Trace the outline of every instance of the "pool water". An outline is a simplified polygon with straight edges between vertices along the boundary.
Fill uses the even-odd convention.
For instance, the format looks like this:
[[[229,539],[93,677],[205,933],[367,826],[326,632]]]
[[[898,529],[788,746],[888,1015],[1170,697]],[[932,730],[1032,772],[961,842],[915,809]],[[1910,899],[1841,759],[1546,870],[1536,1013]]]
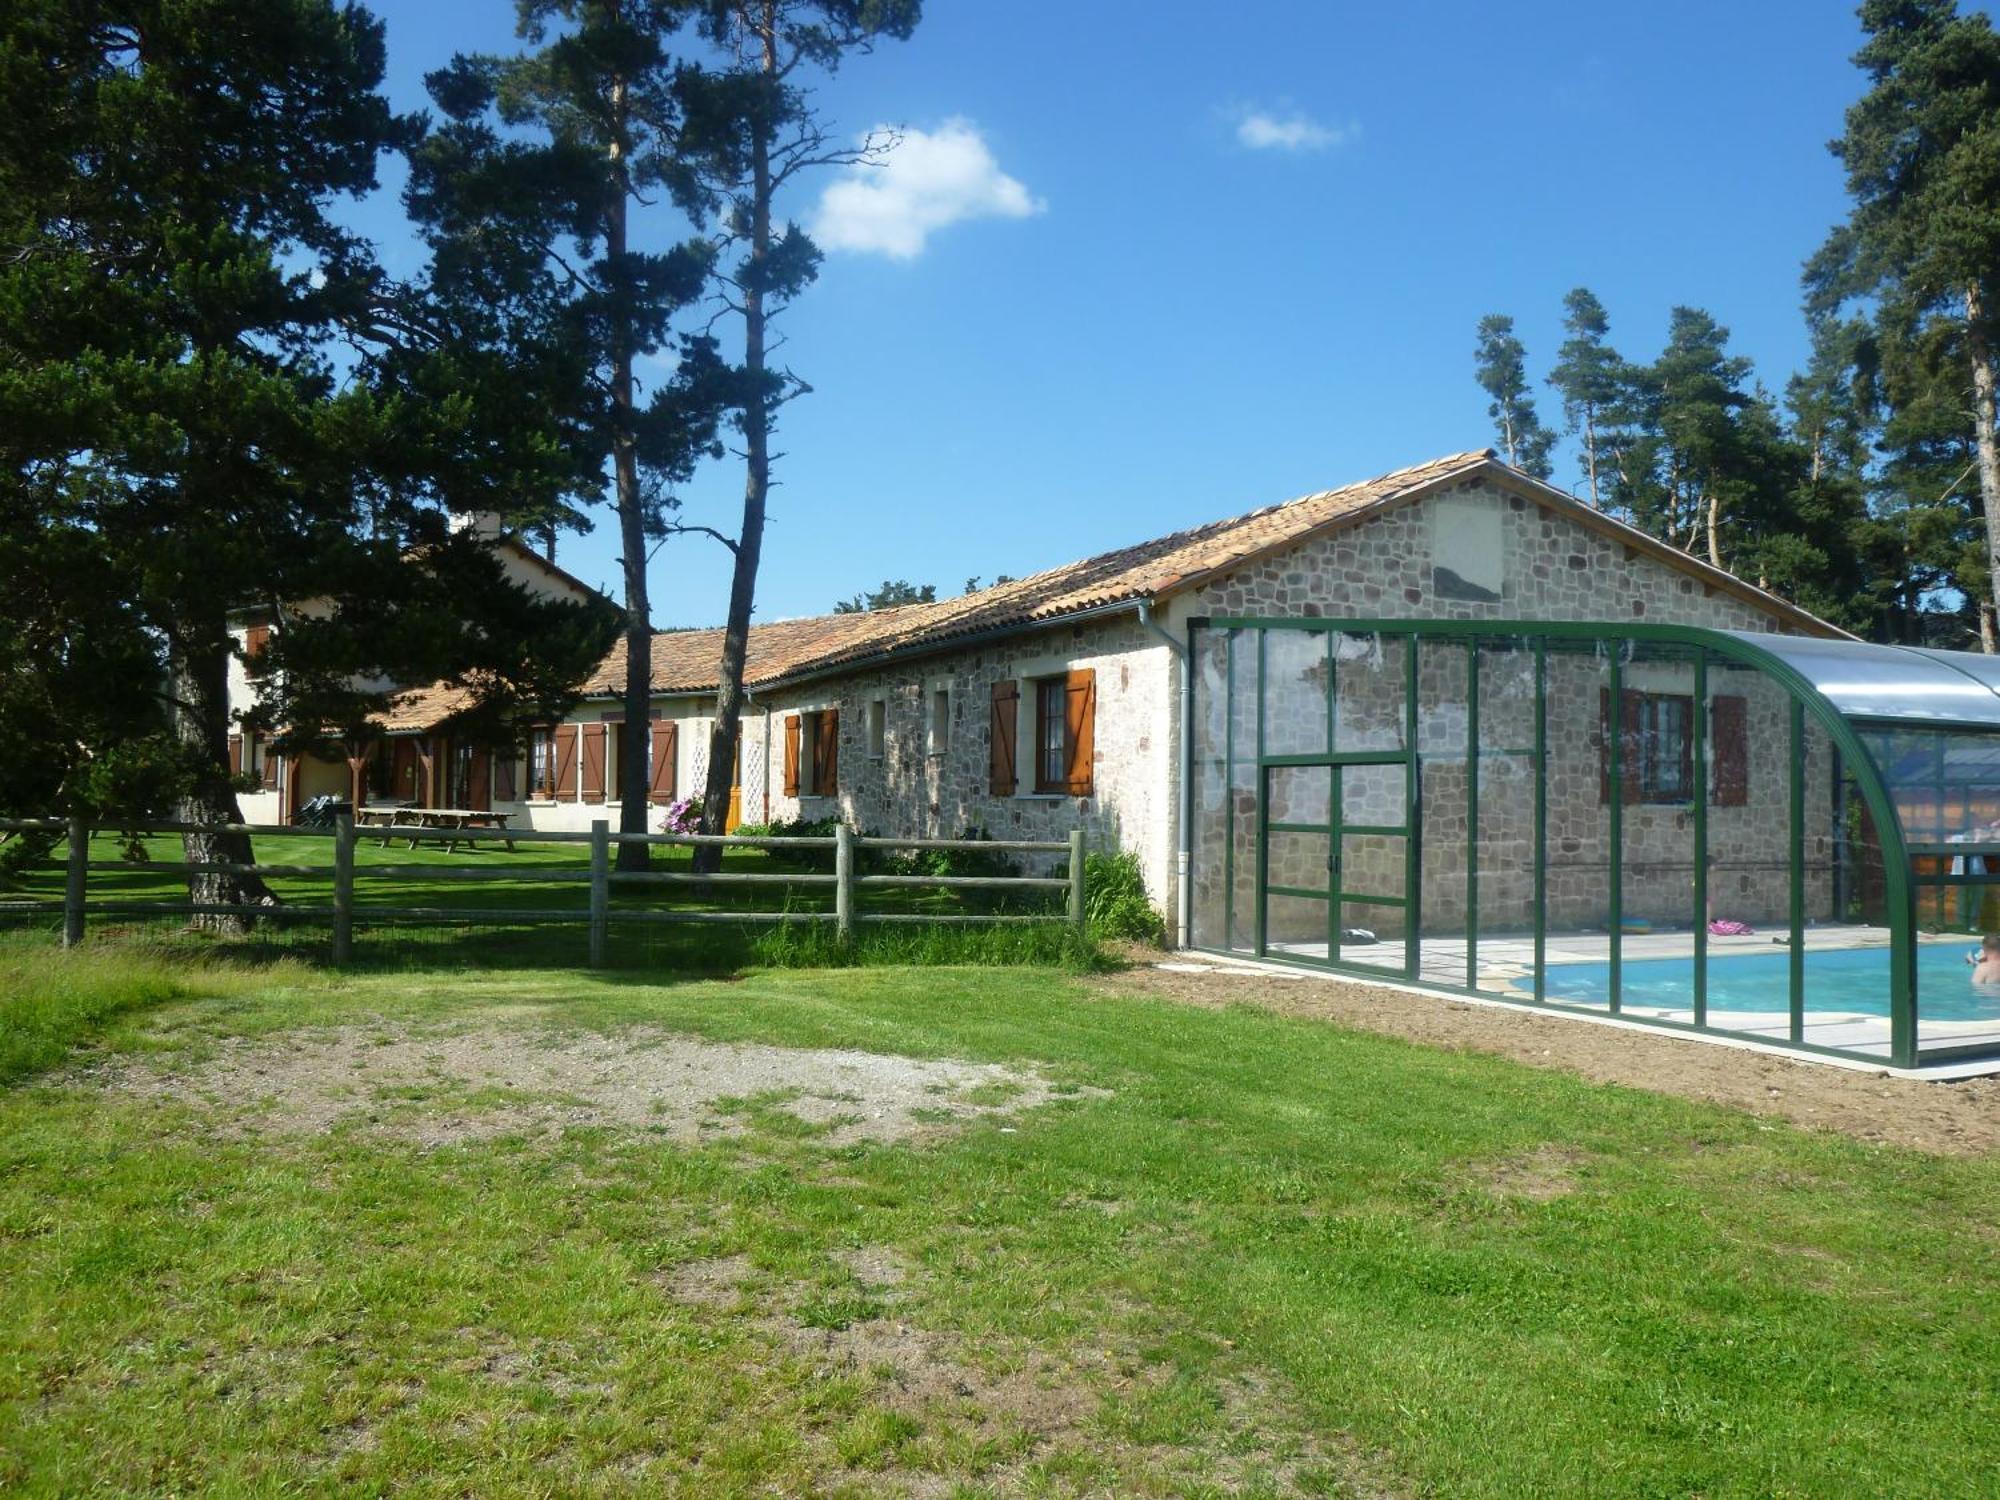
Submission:
[[[1886,948],[1810,951],[1805,954],[1805,1012],[1888,1016],[1890,950]],[[1789,951],[1775,946],[1770,952],[1711,955],[1708,961],[1707,999],[1709,1011],[1788,1012],[1790,1003]],[[1975,944],[1925,944],[1918,948],[1919,1012],[1925,1020],[2000,1020],[2000,991],[1973,988],[1966,957],[1977,949]],[[1687,1011],[1693,1005],[1693,958],[1689,957],[1629,960],[1621,965],[1621,1004]],[[1609,992],[1609,963],[1549,964],[1543,991],[1549,1000],[1603,1005]]]

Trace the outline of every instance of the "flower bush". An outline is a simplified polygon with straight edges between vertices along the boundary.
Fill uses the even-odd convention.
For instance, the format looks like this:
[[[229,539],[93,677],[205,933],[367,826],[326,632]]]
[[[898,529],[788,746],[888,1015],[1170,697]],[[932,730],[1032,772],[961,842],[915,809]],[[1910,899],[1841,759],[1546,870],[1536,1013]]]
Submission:
[[[703,809],[703,799],[697,796],[680,799],[668,804],[664,811],[659,831],[663,833],[691,834],[698,832]]]

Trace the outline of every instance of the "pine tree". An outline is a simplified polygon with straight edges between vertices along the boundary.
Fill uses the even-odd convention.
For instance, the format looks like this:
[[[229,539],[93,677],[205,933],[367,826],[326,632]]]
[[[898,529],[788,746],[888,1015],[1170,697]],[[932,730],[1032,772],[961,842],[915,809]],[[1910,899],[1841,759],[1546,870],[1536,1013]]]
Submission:
[[[1870,91],[1847,112],[1844,134],[1831,147],[1845,168],[1854,210],[1807,267],[1809,307],[1828,315],[1859,299],[1876,306],[1878,319],[1911,330],[1897,339],[1906,344],[1929,343],[1933,325],[1954,342],[1984,528],[1983,641],[1989,650],[2000,646],[1991,623],[1994,580],[2000,577],[2000,434],[1996,434],[1996,386],[2000,384],[2000,153],[2000,37],[1985,14],[1960,14],[1954,0],[1865,0],[1859,14],[1868,39],[1854,60],[1869,75]]]
[[[585,507],[600,499],[608,466],[621,555],[626,670],[622,698],[627,725],[651,719],[651,608],[647,563],[666,532],[675,489],[714,446],[725,384],[712,339],[675,334],[674,319],[704,295],[714,253],[696,226],[711,204],[684,148],[684,87],[694,65],[668,48],[695,8],[689,0],[518,0],[519,31],[530,49],[510,57],[460,56],[428,82],[446,123],[416,155],[409,203],[438,252],[438,294],[505,366],[515,394],[502,410],[523,402],[562,413],[562,433],[551,459],[572,503]],[[647,780],[648,736],[619,735],[618,785],[643,788]],[[621,832],[646,832],[647,801],[630,794],[621,798]],[[647,846],[625,842],[617,854],[621,870],[644,867]],[[639,372],[647,362],[671,369],[648,393]],[[655,252],[638,245],[677,234],[681,240]]]
[[[1600,423],[1621,397],[1624,379],[1624,362],[1608,344],[1609,318],[1601,303],[1587,288],[1577,287],[1564,296],[1564,327],[1567,334],[1547,383],[1558,391],[1569,436],[1580,437],[1590,504],[1595,508],[1603,508],[1600,481]]]
[[[1550,455],[1556,435],[1543,427],[1536,413],[1525,367],[1525,348],[1515,335],[1513,318],[1495,313],[1480,320],[1475,351],[1475,379],[1491,399],[1488,409],[1507,462],[1537,478],[1548,479],[1552,471]]]
[[[879,143],[870,141],[857,150],[839,147],[813,101],[808,81],[815,71],[831,74],[848,54],[870,50],[878,38],[907,39],[919,19],[922,0],[702,0],[703,30],[715,47],[735,62],[708,77],[694,115],[707,147],[707,181],[728,203],[724,224],[733,262],[721,270],[728,308],[742,324],[743,340],[735,421],[743,439],[745,482],[740,527],[728,543],[733,565],[703,799],[702,832],[721,832],[735,782],[744,672],[773,466],[771,439],[780,407],[806,387],[772,359],[771,324],[816,277],[820,253],[798,224],[777,220],[779,195],[815,168],[870,159]],[[718,868],[720,850],[697,849],[697,868]]]
[[[377,160],[416,133],[382,98],[383,30],[365,11],[320,0],[273,0],[249,8],[223,0],[17,0],[0,26],[0,376],[0,475],[14,546],[0,566],[39,601],[31,638],[57,655],[0,684],[0,698],[46,695],[53,729],[85,736],[65,750],[58,800],[102,809],[170,794],[189,823],[240,823],[228,756],[232,608],[262,605],[280,618],[270,651],[250,664],[271,692],[250,720],[289,750],[367,734],[382,695],[356,686],[357,672],[414,680],[460,676],[496,700],[546,685],[536,661],[545,636],[576,645],[578,613],[540,605],[507,583],[489,549],[447,524],[458,481],[429,465],[446,445],[454,391],[426,409],[375,383],[378,351],[410,328],[409,309],[338,214],[341,203],[373,190]],[[252,862],[242,836],[193,834],[183,842],[196,904],[239,904],[270,899],[260,881],[221,867]],[[145,707],[108,713],[90,668]],[[126,762],[123,791],[101,784],[120,759]]]

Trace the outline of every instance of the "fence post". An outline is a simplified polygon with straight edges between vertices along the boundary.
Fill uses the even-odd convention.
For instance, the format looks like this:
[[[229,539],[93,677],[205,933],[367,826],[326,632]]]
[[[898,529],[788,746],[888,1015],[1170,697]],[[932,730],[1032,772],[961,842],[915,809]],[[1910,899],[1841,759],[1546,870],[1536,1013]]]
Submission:
[[[67,948],[81,944],[85,931],[85,911],[87,872],[89,849],[89,826],[86,819],[73,815],[68,822],[68,853],[65,884],[63,946]]]
[[[1069,837],[1069,920],[1081,933],[1086,924],[1084,869],[1085,855],[1085,833],[1080,827],[1071,831]]]
[[[836,907],[835,911],[837,936],[843,943],[851,939],[853,928],[853,893],[854,865],[853,834],[844,821],[836,826],[835,870],[836,880]]]
[[[597,819],[591,822],[589,933],[589,965],[593,968],[604,968],[606,960],[610,858],[609,824],[607,820]]]
[[[336,966],[347,964],[351,958],[355,832],[352,813],[338,813],[335,820],[333,847],[334,866],[333,913],[331,960]]]

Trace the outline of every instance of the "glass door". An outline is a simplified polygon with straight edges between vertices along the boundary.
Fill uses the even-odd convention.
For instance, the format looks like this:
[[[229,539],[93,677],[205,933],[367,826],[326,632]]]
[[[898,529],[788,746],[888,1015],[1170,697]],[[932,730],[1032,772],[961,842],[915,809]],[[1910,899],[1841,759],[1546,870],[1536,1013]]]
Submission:
[[[1258,951],[1260,955],[1412,978],[1418,966],[1410,891],[1415,890],[1415,846],[1410,837],[1411,775],[1406,754],[1284,757],[1264,762],[1260,804]]]

